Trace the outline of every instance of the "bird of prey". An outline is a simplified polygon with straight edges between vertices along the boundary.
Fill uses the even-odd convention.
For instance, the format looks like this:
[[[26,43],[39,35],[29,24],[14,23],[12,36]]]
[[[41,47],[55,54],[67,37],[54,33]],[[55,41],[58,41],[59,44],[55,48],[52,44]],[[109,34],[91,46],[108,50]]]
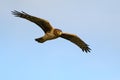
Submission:
[[[43,32],[44,30],[45,35],[43,37],[37,38],[34,40],[40,43],[42,43],[48,40],[56,39],[56,38],[60,37],[70,41],[75,44],[82,49],[83,53],[85,50],[86,54],[87,52],[91,52],[89,51],[91,50],[85,42],[76,35],[62,32],[62,30],[54,28],[47,20],[33,16],[26,13],[22,11],[23,12],[19,12],[15,10],[11,12],[13,13],[12,14],[16,16],[17,17],[23,18],[28,20],[36,24],[41,28],[42,28]]]

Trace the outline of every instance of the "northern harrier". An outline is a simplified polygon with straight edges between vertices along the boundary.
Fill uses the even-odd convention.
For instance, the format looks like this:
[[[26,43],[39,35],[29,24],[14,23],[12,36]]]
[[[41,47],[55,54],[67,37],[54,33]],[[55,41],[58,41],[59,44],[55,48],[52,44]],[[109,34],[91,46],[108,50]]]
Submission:
[[[67,33],[63,33],[60,29],[53,28],[52,26],[48,21],[41,18],[36,17],[28,14],[22,11],[23,12],[19,12],[15,10],[16,11],[12,11],[12,14],[16,16],[17,17],[23,18],[28,20],[36,24],[42,28],[45,33],[46,34],[42,37],[35,39],[37,42],[42,43],[48,40],[50,40],[55,39],[59,37],[63,38],[72,42],[82,49],[83,53],[85,50],[86,54],[88,51],[89,53],[91,49],[89,48],[87,44],[76,35]]]

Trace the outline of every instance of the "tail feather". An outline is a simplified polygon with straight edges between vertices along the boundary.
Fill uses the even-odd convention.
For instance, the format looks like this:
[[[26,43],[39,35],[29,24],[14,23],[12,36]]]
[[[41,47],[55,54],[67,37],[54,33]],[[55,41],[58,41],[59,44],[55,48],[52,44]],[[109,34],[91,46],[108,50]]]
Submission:
[[[35,39],[35,41],[36,41],[40,43],[46,42],[45,41],[42,37],[40,38]]]

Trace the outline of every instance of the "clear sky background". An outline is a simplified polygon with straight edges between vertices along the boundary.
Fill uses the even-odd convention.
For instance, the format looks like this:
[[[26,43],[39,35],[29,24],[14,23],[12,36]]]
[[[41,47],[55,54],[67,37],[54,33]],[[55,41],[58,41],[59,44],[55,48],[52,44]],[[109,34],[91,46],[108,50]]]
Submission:
[[[0,3],[0,80],[120,80],[120,0],[2,0]],[[44,44],[40,44],[34,41],[34,39],[43,36],[44,32],[36,25],[26,20],[14,17],[11,13],[12,10],[24,11],[32,15],[43,18],[50,21],[54,27],[62,29],[62,31],[76,34],[88,44],[89,44],[91,49],[92,49],[91,53],[87,54],[83,52],[77,46],[70,42],[61,38],[54,40],[45,42]]]

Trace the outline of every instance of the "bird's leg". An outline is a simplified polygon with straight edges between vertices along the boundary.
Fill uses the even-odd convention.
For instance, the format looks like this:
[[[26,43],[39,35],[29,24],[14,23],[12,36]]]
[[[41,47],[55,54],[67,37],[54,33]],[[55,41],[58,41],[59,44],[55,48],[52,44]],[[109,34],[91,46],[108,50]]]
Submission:
[[[39,37],[41,38],[37,38],[34,40],[40,43],[42,43],[46,41],[46,39],[45,41],[43,37]]]

